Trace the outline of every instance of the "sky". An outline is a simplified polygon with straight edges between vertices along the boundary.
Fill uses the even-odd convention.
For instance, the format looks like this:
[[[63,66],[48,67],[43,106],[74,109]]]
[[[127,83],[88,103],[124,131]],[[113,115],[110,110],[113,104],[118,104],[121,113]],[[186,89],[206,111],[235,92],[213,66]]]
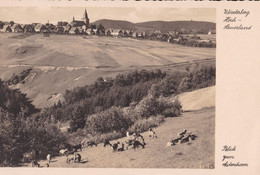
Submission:
[[[83,16],[85,8],[87,10],[88,16],[91,22],[101,19],[123,20],[135,23],[138,22],[153,21],[157,20],[164,21],[175,21],[188,20],[199,21],[216,22],[216,9],[212,8],[164,8],[126,7],[0,7],[0,21],[13,21],[17,23],[25,24],[29,24],[35,22],[45,23],[49,22],[55,24],[59,21],[64,21],[71,22],[74,15],[76,20],[81,20]]]

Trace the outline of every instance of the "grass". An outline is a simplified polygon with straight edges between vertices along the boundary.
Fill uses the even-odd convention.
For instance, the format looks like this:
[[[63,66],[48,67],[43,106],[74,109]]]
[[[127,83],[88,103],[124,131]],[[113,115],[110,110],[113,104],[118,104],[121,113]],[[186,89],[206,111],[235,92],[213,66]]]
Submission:
[[[78,152],[82,155],[82,163],[75,163],[69,165],[65,163],[66,157],[55,157],[50,164],[50,167],[63,167],[70,168],[74,167],[89,168],[214,168],[215,160],[215,108],[206,108],[201,110],[183,113],[181,117],[170,118],[166,118],[164,123],[158,127],[154,129],[158,137],[157,139],[150,139],[147,132],[143,133],[142,134],[147,144],[145,149],[141,149],[135,150],[131,149],[121,152],[113,152],[111,147],[104,148],[102,144],[100,144],[96,147],[88,148],[84,148],[82,152]],[[189,143],[178,144],[170,147],[166,147],[167,142],[177,137],[177,133],[183,130],[184,128],[198,136],[195,140]],[[116,143],[117,141],[124,142],[128,138],[120,138],[120,139],[111,141],[111,143]],[[43,165],[46,163],[46,159],[38,162]]]

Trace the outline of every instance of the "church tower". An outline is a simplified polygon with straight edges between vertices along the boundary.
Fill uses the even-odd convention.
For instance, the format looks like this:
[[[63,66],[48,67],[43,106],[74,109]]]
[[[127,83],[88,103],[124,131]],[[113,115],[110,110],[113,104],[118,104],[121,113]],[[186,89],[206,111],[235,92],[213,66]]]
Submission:
[[[90,28],[89,27],[89,20],[86,9],[85,8],[84,16],[83,14],[83,19],[82,19],[85,23],[86,29]]]

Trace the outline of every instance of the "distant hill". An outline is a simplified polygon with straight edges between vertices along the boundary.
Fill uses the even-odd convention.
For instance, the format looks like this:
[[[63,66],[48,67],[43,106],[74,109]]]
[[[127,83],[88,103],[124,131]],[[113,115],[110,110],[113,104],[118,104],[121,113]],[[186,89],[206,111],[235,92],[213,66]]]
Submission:
[[[207,31],[212,30],[216,28],[216,24],[211,22],[193,21],[168,21],[170,22],[162,21],[152,21],[148,22],[136,23],[136,28],[149,28],[153,30],[160,30],[163,32],[174,30],[178,30],[177,31],[182,29],[189,30],[195,30],[199,31],[203,30]]]
[[[102,24],[106,29],[110,29],[111,28],[116,29],[131,30],[136,31],[135,24],[127,21],[115,20],[102,19],[97,21],[96,21],[90,24],[93,24],[97,26],[97,28],[99,24]]]
[[[132,23],[127,21],[115,20],[102,19],[91,23],[96,25],[97,26],[101,23],[106,29],[110,28],[117,29],[129,30],[138,31],[149,31],[160,30],[164,32],[175,30],[179,31],[183,30],[187,31],[191,31],[191,30],[207,32],[210,30],[215,30],[216,28],[216,23],[211,22],[197,21],[153,21],[137,23]]]

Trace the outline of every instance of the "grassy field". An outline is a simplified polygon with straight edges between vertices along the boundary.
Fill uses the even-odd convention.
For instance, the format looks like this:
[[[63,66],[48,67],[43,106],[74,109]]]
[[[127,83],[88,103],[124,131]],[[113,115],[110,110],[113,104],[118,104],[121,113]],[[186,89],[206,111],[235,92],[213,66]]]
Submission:
[[[188,92],[184,93],[179,96],[179,99],[183,105],[182,108],[185,111],[189,111],[196,110],[200,109],[204,107],[210,107],[215,106],[215,94],[216,96],[215,90],[215,86],[205,88],[196,90],[192,92]],[[197,100],[198,99],[200,100]]]
[[[188,66],[196,66],[199,64],[215,64],[215,48],[198,48],[188,47],[156,41],[142,40],[123,38],[94,37],[84,38],[82,36],[62,35],[52,35],[49,37],[43,37],[42,34],[38,34],[24,37],[23,34],[8,33],[0,33],[0,78],[6,80],[11,77],[13,73],[18,74],[23,70],[31,68],[33,69],[24,84],[15,85],[13,88],[18,88],[30,98],[37,107],[45,107],[51,105],[61,99],[62,101],[62,95],[66,89],[71,89],[77,86],[83,86],[94,82],[99,77],[114,77],[118,74],[141,69],[159,69],[167,71],[184,70]]]
[[[147,144],[145,149],[140,148],[136,150],[130,148],[122,152],[113,152],[111,147],[104,148],[102,143],[95,147],[82,148],[84,149],[78,152],[82,155],[82,162],[78,163],[66,164],[66,156],[59,156],[54,158],[50,164],[50,167],[63,167],[70,168],[74,167],[81,168],[214,168],[215,162],[215,103],[212,103],[211,108],[209,105],[211,98],[215,99],[215,86],[207,88],[181,94],[180,102],[185,106],[189,106],[191,103],[201,105],[196,107],[196,110],[192,110],[182,113],[180,117],[170,118],[166,118],[165,122],[156,128],[154,130],[158,137],[153,139],[148,136],[148,132],[141,133],[143,136]],[[170,147],[166,147],[168,141],[177,138],[177,134],[184,129],[196,135],[196,139],[188,143],[178,144]],[[186,101],[185,97],[190,96],[194,96],[200,93],[203,93],[205,97],[192,98],[190,101]],[[112,144],[118,142],[124,142],[128,139],[126,137],[111,141]],[[45,160],[38,161],[43,168],[47,161]],[[31,166],[30,164],[23,164],[22,166],[26,167]],[[78,143],[82,142],[78,139]]]
[[[214,168],[215,122],[215,107],[211,108],[206,108],[196,111],[183,113],[181,117],[171,118],[167,118],[165,122],[160,126],[158,128],[154,129],[159,138],[155,139],[149,138],[147,132],[142,134],[147,144],[145,149],[139,148],[136,151],[131,148],[122,152],[113,152],[111,147],[104,148],[102,144],[100,144],[96,147],[84,148],[80,153],[82,157],[82,162],[69,164],[66,163],[66,156],[59,156],[54,158],[50,164],[50,167],[63,167],[70,168],[74,167],[87,168]],[[198,136],[197,139],[189,143],[178,144],[170,147],[166,147],[166,143],[172,139],[177,138],[177,133],[184,130],[184,128]],[[111,143],[115,143],[118,141],[123,142],[127,140],[127,138],[121,138],[121,139],[112,141]],[[42,167],[48,162],[45,160],[39,161],[39,162]],[[22,166],[31,166],[29,163]]]

